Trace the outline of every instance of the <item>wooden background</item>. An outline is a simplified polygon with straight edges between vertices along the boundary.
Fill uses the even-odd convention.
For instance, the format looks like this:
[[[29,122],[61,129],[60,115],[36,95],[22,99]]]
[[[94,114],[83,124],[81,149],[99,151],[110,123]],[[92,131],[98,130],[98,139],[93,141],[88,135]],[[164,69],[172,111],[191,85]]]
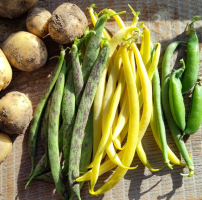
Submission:
[[[103,195],[95,196],[90,195],[88,191],[88,185],[86,182],[81,191],[81,195],[82,199],[109,200],[140,200],[161,200],[165,199],[182,200],[197,200],[202,199],[202,159],[201,128],[196,134],[186,139],[186,145],[188,150],[192,155],[195,166],[195,171],[196,175],[191,178],[184,178],[180,176],[180,172],[188,172],[187,168],[183,168],[175,165],[173,170],[166,168],[156,173],[152,173],[144,167],[137,156],[135,156],[132,166],[138,165],[139,167],[135,170],[130,170],[119,184],[110,191]],[[128,12],[121,16],[126,25],[130,25],[133,15],[128,7],[128,3],[133,7],[135,11],[140,11],[140,21],[143,21],[150,29],[153,43],[160,42],[162,43],[161,59],[167,45],[174,40],[187,40],[184,32],[187,22],[195,15],[202,14],[202,0],[143,0],[119,0],[100,0],[68,1],[77,4],[86,14],[90,22],[90,18],[88,12],[84,9],[94,3],[97,5],[97,12],[107,7],[113,9],[118,12],[124,10]],[[0,166],[0,200],[59,200],[60,198],[55,190],[54,184],[34,179],[25,191],[24,187],[31,168],[31,163],[27,148],[28,134],[17,136],[12,136],[13,143],[13,147],[12,151],[4,162]],[[51,60],[43,67],[33,72],[28,73],[19,71],[13,68],[13,80],[8,88],[0,93],[0,98],[10,91],[16,90],[26,93],[29,97],[33,105],[34,110],[47,83],[47,76],[52,72],[57,60]],[[143,144],[149,160],[153,168],[162,167],[163,163],[162,155],[153,138],[150,127],[148,129],[143,140]],[[12,20],[10,19],[4,19],[0,18],[0,45],[12,33],[22,30],[26,30],[25,21],[27,15]],[[52,12],[57,6],[67,1],[57,0],[45,0],[39,2],[39,6],[43,7]],[[48,37],[44,39],[50,57],[59,53],[57,44]],[[180,48],[173,58],[173,65],[178,68],[180,58],[187,56],[184,48]],[[168,143],[172,150],[180,157],[179,153],[169,131],[166,125],[167,133]],[[113,33],[119,29],[113,19],[107,23],[106,27]],[[196,23],[199,42],[202,43],[202,21]],[[36,161],[38,161],[43,154],[44,151],[39,140]],[[101,186],[110,174],[110,172],[100,177],[97,187]],[[188,93],[185,97],[186,108],[188,113],[190,103],[190,97]],[[201,62],[200,62],[200,74],[202,74]],[[200,53],[200,61],[202,59],[202,54]],[[159,66],[161,69],[161,60]],[[200,52],[202,49],[200,44]]]

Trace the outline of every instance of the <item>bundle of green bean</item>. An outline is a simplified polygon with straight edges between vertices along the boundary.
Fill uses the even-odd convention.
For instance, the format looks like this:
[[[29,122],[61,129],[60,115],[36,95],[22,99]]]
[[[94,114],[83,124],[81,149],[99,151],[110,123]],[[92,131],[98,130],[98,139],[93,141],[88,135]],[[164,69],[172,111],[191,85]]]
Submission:
[[[86,30],[84,36],[80,39],[75,39],[71,49],[71,63],[68,63],[67,67],[64,59],[65,51],[62,47],[61,50],[61,56],[59,56],[59,62],[56,68],[55,75],[50,82],[49,88],[38,105],[34,117],[30,130],[29,148],[32,161],[32,167],[31,174],[26,186],[26,188],[33,178],[45,180],[50,182],[54,182],[57,190],[62,199],[71,199],[76,195],[79,200],[80,198],[80,190],[84,182],[77,183],[76,180],[81,174],[86,172],[91,160],[93,140],[93,111],[92,106],[93,102],[100,78],[107,62],[110,50],[109,43],[104,39],[101,47],[103,29],[107,20],[112,16],[108,10],[98,19],[93,31]],[[36,149],[37,137],[37,133],[40,127],[40,122],[43,116],[43,126],[41,127],[42,141],[45,149],[45,153],[34,169],[34,158]],[[68,175],[69,180],[69,184],[71,191],[71,196],[69,192],[66,187],[64,178]],[[80,59],[80,51],[83,45],[85,45],[85,51],[83,59]],[[64,155],[61,157],[60,151]],[[46,107],[45,111],[42,110]]]

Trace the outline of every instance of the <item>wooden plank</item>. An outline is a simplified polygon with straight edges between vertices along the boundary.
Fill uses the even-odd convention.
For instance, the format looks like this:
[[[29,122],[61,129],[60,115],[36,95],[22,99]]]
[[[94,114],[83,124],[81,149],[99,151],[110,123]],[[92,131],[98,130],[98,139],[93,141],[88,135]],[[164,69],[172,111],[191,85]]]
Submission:
[[[81,196],[83,200],[98,199],[110,200],[137,199],[145,200],[162,199],[187,200],[202,199],[202,160],[201,127],[198,132],[187,139],[186,144],[188,150],[192,155],[195,166],[195,176],[191,178],[184,178],[180,176],[180,172],[187,172],[187,168],[183,168],[175,165],[173,170],[166,168],[156,173],[152,173],[142,165],[139,159],[135,156],[132,166],[138,165],[137,170],[129,170],[123,180],[112,190],[103,195],[95,196],[90,195],[88,191],[88,185],[86,182],[81,191]],[[171,41],[178,40],[182,40],[186,41],[184,30],[188,21],[195,15],[202,13],[202,0],[196,0],[192,1],[184,0],[162,0],[147,1],[137,0],[123,0],[119,1],[111,0],[105,1],[101,0],[89,1],[74,0],[76,1],[69,1],[76,4],[85,12],[90,24],[90,18],[88,12],[84,9],[95,3],[99,11],[107,7],[117,11],[127,10],[127,14],[121,16],[126,25],[130,25],[133,18],[130,10],[126,4],[130,4],[136,11],[140,11],[140,21],[144,21],[151,31],[152,43],[161,42],[162,46],[161,56],[159,68],[161,68],[162,57],[166,47]],[[54,184],[44,182],[38,180],[34,180],[25,191],[26,178],[30,175],[31,163],[27,148],[28,134],[27,134],[16,137],[12,136],[13,142],[13,149],[5,161],[0,166],[0,200],[9,200],[13,199],[26,200],[34,200],[38,199],[49,200],[59,200],[60,198],[55,190]],[[52,72],[57,60],[51,60],[43,67],[31,73],[26,72],[22,72],[13,68],[13,79],[9,87],[0,93],[0,97],[4,96],[8,92],[16,90],[27,94],[32,102],[34,110],[35,109],[48,79],[48,75]],[[154,140],[152,134],[150,127],[149,127],[143,140],[143,144],[149,160],[154,168],[162,167],[163,161],[161,153]],[[27,15],[12,20],[0,18],[0,45],[11,34],[21,30],[26,30],[25,21]],[[58,45],[48,37],[43,39],[48,49],[49,57],[59,54]],[[64,1],[60,0],[45,0],[39,2],[39,6],[46,8],[51,12]],[[172,64],[178,68],[181,57],[186,57],[185,51],[182,47],[178,53],[173,56]],[[169,129],[166,124],[168,144],[179,158],[179,153],[170,133]],[[118,30],[117,24],[111,18],[106,26],[112,33]],[[199,38],[200,46],[200,51],[202,51],[202,29],[201,22],[197,22],[197,34]],[[44,151],[39,141],[36,159],[38,162]],[[101,186],[110,174],[110,172],[100,177],[96,188]],[[188,111],[190,104],[190,99],[189,95],[185,95],[185,103]],[[200,76],[202,73],[202,54],[200,54]]]

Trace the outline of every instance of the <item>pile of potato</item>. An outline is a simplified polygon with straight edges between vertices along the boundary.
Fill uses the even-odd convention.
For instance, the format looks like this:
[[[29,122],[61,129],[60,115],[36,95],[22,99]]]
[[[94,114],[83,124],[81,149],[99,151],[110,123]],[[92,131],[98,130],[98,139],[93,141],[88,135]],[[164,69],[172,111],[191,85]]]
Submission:
[[[80,8],[74,4],[68,3],[61,4],[52,14],[50,12],[43,8],[36,7],[39,0],[0,0],[0,17],[13,18],[21,16],[29,11],[27,16],[26,25],[28,32],[24,31],[20,31],[9,36],[4,42],[2,46],[2,51],[0,48],[0,91],[7,88],[11,81],[12,77],[12,66],[20,70],[30,72],[35,70],[45,65],[48,57],[48,52],[46,47],[41,38],[47,37],[49,35],[55,41],[60,44],[68,44],[73,42],[75,38],[79,38],[83,35],[88,23],[86,16]],[[32,118],[33,113],[32,104],[28,97],[24,94],[16,91],[6,94],[0,101],[0,130],[5,133],[0,133],[0,163],[3,161],[12,148],[12,142],[10,138],[7,134],[24,134]]]

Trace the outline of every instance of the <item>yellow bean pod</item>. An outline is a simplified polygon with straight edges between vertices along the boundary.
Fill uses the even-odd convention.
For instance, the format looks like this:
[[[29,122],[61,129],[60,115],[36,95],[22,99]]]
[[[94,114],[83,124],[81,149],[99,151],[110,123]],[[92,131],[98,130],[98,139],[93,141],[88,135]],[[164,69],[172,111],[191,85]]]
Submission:
[[[125,79],[127,84],[128,90],[128,95],[130,111],[129,127],[128,134],[127,142],[122,160],[123,165],[128,167],[131,165],[133,158],[134,157],[137,144],[139,128],[139,106],[137,90],[135,82],[133,75],[132,69],[126,48],[125,47],[122,56],[124,69]],[[95,167],[93,165],[91,180],[90,188],[89,192],[94,195],[101,194],[108,191],[109,190],[113,187],[123,178],[127,171],[128,170],[121,167],[118,167],[115,172],[107,182],[100,188],[95,192],[94,193],[95,180],[93,170],[98,167],[93,168]]]
[[[143,44],[143,52],[142,59],[145,66],[147,70],[147,72],[150,65],[151,53],[150,42],[151,44],[150,32],[148,28],[144,25],[143,28],[143,36],[144,34],[143,41],[144,39]]]
[[[138,136],[138,143],[140,142],[149,124],[151,118],[152,108],[152,88],[151,83],[148,76],[142,59],[139,51],[135,43],[132,43],[132,47],[135,55],[137,65],[137,69],[140,76],[142,88],[143,98],[144,103],[142,115],[140,122],[140,128]]]
[[[155,172],[160,170],[163,168],[159,169],[153,169],[150,164],[148,160],[145,152],[142,145],[142,144],[141,140],[140,142],[137,146],[137,150],[136,148],[137,152],[137,154],[143,164],[151,171]]]

